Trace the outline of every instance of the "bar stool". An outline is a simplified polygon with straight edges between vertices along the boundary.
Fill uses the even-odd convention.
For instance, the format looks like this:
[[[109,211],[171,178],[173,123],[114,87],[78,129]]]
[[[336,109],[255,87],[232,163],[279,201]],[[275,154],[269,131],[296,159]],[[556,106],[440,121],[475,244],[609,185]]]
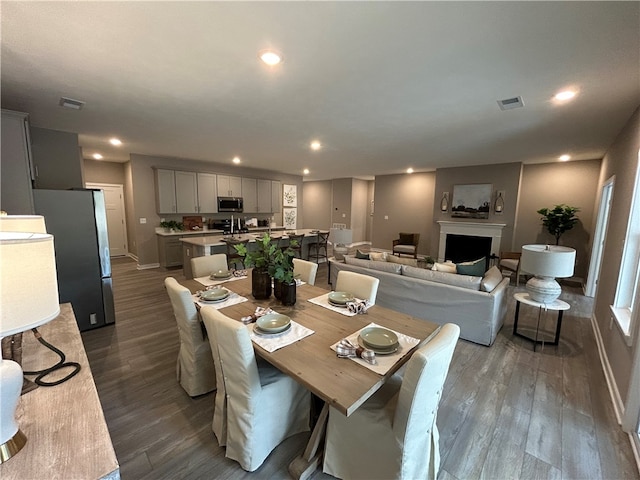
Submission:
[[[229,239],[222,240],[226,243],[228,268],[231,268],[232,265],[236,266],[239,262],[241,269],[245,268],[244,262],[244,258],[239,254],[235,248],[236,245],[243,245],[247,246],[249,240]]]
[[[294,256],[298,258],[302,259],[302,243],[305,236],[304,233],[300,235],[288,235],[288,242],[287,246],[281,246],[282,249],[291,248],[294,252]],[[295,246],[291,245],[294,240],[297,244]]]
[[[313,257],[318,264],[321,258],[323,258],[327,261],[327,251],[328,245],[329,231],[324,232],[317,232],[317,241],[309,243],[309,249],[307,257],[307,260],[309,260]]]

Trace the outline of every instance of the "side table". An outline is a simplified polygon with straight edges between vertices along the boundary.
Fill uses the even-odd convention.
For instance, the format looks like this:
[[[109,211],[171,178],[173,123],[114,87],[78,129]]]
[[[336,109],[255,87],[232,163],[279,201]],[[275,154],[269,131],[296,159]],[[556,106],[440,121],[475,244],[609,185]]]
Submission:
[[[541,303],[531,299],[528,293],[522,292],[513,294],[516,302],[515,316],[513,330],[513,335],[521,337],[534,342],[534,353],[536,350],[536,345],[541,344],[558,345],[561,329],[563,312],[570,309],[570,305],[562,300],[557,299],[550,303]],[[532,338],[517,331],[520,305],[522,303],[528,305],[533,306],[538,308],[538,315],[535,338]],[[541,316],[543,311],[547,310],[558,311],[558,315],[556,323],[556,327],[555,338],[553,342],[538,339]]]

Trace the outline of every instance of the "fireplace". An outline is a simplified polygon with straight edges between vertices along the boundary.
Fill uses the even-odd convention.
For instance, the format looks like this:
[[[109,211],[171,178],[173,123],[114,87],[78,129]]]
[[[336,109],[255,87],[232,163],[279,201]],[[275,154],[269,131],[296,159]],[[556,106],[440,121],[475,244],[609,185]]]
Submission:
[[[446,258],[458,263],[464,261],[475,260],[483,256],[487,256],[488,261],[490,256],[499,256],[500,250],[502,231],[506,224],[471,222],[462,222],[438,221],[440,228],[440,235],[438,257],[438,262],[444,262]],[[468,249],[469,255],[456,252],[456,250],[463,250]]]

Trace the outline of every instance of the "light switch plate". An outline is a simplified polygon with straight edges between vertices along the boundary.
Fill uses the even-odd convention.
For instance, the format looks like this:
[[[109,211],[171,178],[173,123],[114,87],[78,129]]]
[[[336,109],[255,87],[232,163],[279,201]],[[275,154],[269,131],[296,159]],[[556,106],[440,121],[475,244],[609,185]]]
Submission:
[[[145,224],[147,223],[147,219],[145,218],[141,218],[139,219],[140,223],[141,224]]]

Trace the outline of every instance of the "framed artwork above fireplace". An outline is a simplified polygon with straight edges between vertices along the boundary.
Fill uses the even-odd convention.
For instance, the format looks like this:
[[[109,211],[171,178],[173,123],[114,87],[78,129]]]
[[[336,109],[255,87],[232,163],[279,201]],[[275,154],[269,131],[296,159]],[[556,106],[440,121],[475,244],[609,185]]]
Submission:
[[[488,219],[491,202],[492,184],[465,184],[463,185],[454,185],[451,207],[451,217],[477,219]]]

